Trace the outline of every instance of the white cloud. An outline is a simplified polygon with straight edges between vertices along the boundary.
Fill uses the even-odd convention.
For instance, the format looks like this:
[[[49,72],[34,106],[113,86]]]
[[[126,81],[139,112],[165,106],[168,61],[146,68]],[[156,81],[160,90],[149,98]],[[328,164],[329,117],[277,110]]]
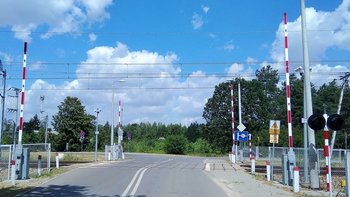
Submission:
[[[248,64],[256,64],[258,61],[255,59],[251,57],[247,57],[246,62]]]
[[[331,81],[335,78],[338,78],[339,76],[340,75],[333,76],[335,75],[329,75],[329,73],[333,73],[335,72],[342,73],[349,72],[349,69],[345,66],[339,65],[332,67],[328,65],[321,64],[317,64],[317,65],[311,67],[310,77],[310,81],[317,86],[319,86],[323,85],[323,84]]]
[[[13,60],[12,56],[6,53],[0,51],[0,58],[2,61],[9,62]],[[3,63],[4,65],[4,62]]]
[[[216,38],[217,36],[213,33],[209,33],[209,37],[212,38]]]
[[[348,51],[350,51],[350,35],[348,31],[350,27],[350,0],[344,0],[334,11],[318,11],[313,8],[306,8],[306,23],[308,31],[307,33],[310,64],[310,68],[312,68],[312,72],[310,74],[311,82],[317,86],[327,83],[340,76],[334,75],[328,74],[339,71],[340,73],[350,71],[347,67],[342,65],[332,66],[325,64],[320,64],[323,59],[327,58],[327,51],[330,49],[338,49]],[[290,72],[294,72],[297,67],[302,66],[303,58],[301,26],[301,17],[299,16],[296,20],[288,22],[288,44],[289,50]],[[281,22],[276,33],[276,37],[273,43],[270,53],[272,60],[277,63],[270,64],[275,69],[284,72],[285,68],[284,45],[284,31],[283,22]]]
[[[196,29],[194,30],[201,28],[203,26],[204,22],[201,15],[200,15],[196,13],[194,13],[192,17],[192,21],[191,21],[193,29]]]
[[[207,14],[210,9],[208,6],[206,6],[202,5],[201,7],[203,12],[206,14]]]
[[[28,65],[28,70],[31,71],[39,70],[43,68],[44,67],[45,67],[42,63],[41,61],[37,61],[39,62],[35,62]]]
[[[47,27],[47,32],[42,35],[42,38],[48,38],[55,34],[72,33],[78,33],[81,26],[86,23],[91,24],[102,21],[110,17],[106,10],[112,4],[112,0],[101,0],[97,1],[93,0],[63,0],[59,1],[55,0],[48,0],[44,1],[40,0],[33,0],[29,1],[25,0],[2,0],[0,3],[0,27],[10,27],[12,31],[14,31],[16,38],[27,41],[31,41],[30,33],[40,27]]]
[[[97,35],[93,33],[90,33],[89,36],[89,42],[91,42],[91,43],[96,41],[97,37]]]
[[[129,123],[142,121],[172,123],[179,123],[188,125],[192,121],[203,122],[202,115],[203,109],[207,99],[211,96],[214,88],[221,80],[215,76],[209,76],[205,73],[201,71],[192,72],[186,79],[176,77],[181,73],[181,69],[177,65],[178,58],[176,54],[170,53],[163,55],[146,50],[132,51],[124,44],[119,42],[114,46],[101,46],[90,49],[87,53],[87,59],[80,64],[76,71],[76,79],[69,81],[68,80],[60,85],[54,85],[38,79],[29,89],[25,102],[32,105],[26,105],[25,113],[28,118],[40,111],[40,105],[39,101],[40,95],[45,94],[45,105],[51,108],[46,110],[51,115],[57,112],[57,107],[63,100],[67,96],[75,96],[79,98],[86,107],[87,113],[94,114],[93,110],[98,107],[102,109],[101,116],[101,121],[107,121],[111,122],[111,116],[112,89],[114,81],[124,79],[125,83],[115,83],[115,101],[122,100],[124,114],[123,119],[124,123]],[[201,89],[201,87],[212,87],[212,89]],[[115,117],[115,124],[117,121],[117,117]],[[45,89],[42,91],[37,91],[41,89]],[[117,107],[115,112],[117,115]]]
[[[322,11],[317,11],[313,8],[306,8],[306,21],[308,32],[308,37],[309,59],[312,60],[320,61],[325,58],[327,49],[334,47],[339,49],[350,50],[350,34],[347,32],[350,27],[350,12],[349,10],[350,0],[344,0],[340,6],[333,11],[328,12]],[[302,51],[301,19],[300,15],[295,21],[288,22],[288,36],[289,58],[289,62],[297,61],[299,62],[303,60]],[[277,31],[275,41],[273,42],[271,52],[270,50],[271,58],[275,61],[280,62],[284,62],[284,33],[283,22],[281,22]],[[301,66],[299,65],[291,65],[294,67]]]
[[[233,41],[231,40],[227,42],[223,48],[225,49],[223,50],[230,51],[231,51],[235,49],[236,48],[233,44]]]

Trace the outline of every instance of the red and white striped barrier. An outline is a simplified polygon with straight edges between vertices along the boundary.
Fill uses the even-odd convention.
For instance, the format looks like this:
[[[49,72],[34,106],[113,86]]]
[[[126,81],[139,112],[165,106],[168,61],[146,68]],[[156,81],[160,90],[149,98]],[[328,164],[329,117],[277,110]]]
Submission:
[[[288,130],[288,134],[289,148],[292,149],[293,147],[292,127],[292,118],[291,114],[292,114],[291,110],[290,87],[289,67],[288,43],[287,24],[287,17],[285,12],[284,14],[284,26],[285,44],[285,55],[286,73],[286,86],[287,104],[287,112]]]
[[[231,115],[232,121],[231,119],[232,139],[232,146],[234,150],[232,152],[232,156],[231,161],[234,163],[236,163],[236,156],[235,143],[234,126],[234,100],[233,89],[233,85],[230,85],[231,99]]]
[[[330,192],[331,190],[331,186],[330,181],[331,183],[330,170],[330,165],[329,148],[329,131],[327,125],[327,123],[324,128],[324,138],[325,142],[324,149],[324,154],[326,162],[326,184],[327,192]],[[328,119],[327,114],[324,114],[325,121],[326,120]]]
[[[22,81],[21,98],[20,115],[19,131],[18,142],[18,147],[21,147],[22,143],[23,124],[23,122],[24,106],[25,92],[26,74],[27,56],[27,42],[25,42],[24,45],[24,53],[23,60],[22,77]]]
[[[250,156],[249,157],[251,161],[252,159],[252,135],[250,134],[248,134],[249,140],[249,146]]]

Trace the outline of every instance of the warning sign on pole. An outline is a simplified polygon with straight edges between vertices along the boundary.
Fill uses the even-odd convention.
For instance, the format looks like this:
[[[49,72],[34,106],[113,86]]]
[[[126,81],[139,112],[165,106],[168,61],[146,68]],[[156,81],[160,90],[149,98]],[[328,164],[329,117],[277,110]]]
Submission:
[[[279,135],[280,133],[280,120],[270,120],[270,124],[269,131],[270,135]]]
[[[269,129],[270,137],[270,143],[278,143],[279,139],[280,129],[280,120],[270,120],[270,125]]]
[[[270,135],[270,143],[276,143],[277,144],[279,140],[279,135]]]

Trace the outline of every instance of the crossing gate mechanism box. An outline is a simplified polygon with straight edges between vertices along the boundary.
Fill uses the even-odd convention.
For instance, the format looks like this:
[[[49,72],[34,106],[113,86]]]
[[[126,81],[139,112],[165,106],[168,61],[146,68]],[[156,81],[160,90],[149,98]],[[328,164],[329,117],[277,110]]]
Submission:
[[[30,156],[30,152],[28,148],[18,148],[16,151],[16,170],[17,180],[20,180],[29,179],[29,166]]]

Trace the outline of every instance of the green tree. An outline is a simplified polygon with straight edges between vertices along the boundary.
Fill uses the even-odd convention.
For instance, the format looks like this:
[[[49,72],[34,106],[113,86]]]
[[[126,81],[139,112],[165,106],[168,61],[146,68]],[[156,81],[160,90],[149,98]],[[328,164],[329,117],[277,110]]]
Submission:
[[[182,135],[171,135],[166,138],[164,146],[165,152],[169,154],[184,154],[186,149],[187,143],[187,138]]]
[[[52,123],[53,127],[58,133],[54,142],[54,147],[57,151],[61,151],[65,150],[66,143],[69,143],[69,149],[72,151],[80,151],[81,149],[79,138],[80,138],[80,133],[82,130],[85,131],[85,139],[83,143],[83,147],[87,147],[91,149],[90,144],[90,140],[94,137],[93,133],[94,129],[94,125],[91,121],[95,118],[91,115],[87,114],[84,107],[79,99],[75,97],[68,97],[58,106],[58,111],[56,115],[53,116],[53,121]]]
[[[40,128],[40,121],[37,115],[35,115],[28,121],[30,122],[24,122],[23,125],[23,138],[22,143],[27,144],[38,143],[39,141],[39,137],[38,133]]]

